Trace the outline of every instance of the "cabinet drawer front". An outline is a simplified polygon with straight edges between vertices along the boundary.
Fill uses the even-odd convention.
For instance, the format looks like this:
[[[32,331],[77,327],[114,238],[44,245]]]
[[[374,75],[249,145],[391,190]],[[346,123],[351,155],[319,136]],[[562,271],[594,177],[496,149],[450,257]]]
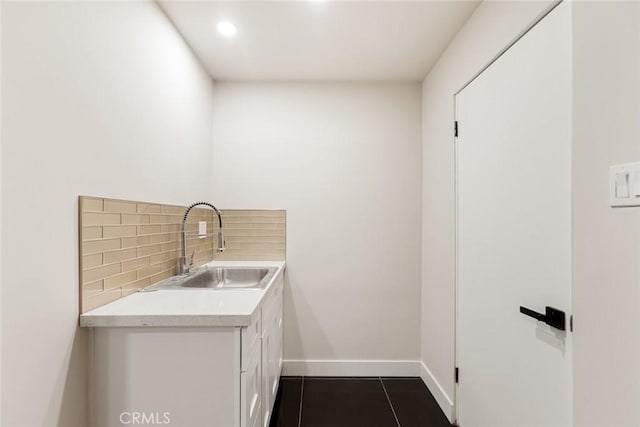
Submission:
[[[256,420],[260,419],[261,412],[262,394],[260,351],[257,351],[250,359],[246,370],[241,373],[241,426],[246,427],[253,426]]]

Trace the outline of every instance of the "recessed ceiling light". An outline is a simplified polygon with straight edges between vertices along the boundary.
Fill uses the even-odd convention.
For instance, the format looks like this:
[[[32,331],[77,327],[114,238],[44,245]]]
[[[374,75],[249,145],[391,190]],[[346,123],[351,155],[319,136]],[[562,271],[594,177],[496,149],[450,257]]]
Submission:
[[[237,32],[235,25],[230,22],[226,21],[222,21],[217,24],[217,29],[219,33],[226,37],[230,37],[234,36]]]

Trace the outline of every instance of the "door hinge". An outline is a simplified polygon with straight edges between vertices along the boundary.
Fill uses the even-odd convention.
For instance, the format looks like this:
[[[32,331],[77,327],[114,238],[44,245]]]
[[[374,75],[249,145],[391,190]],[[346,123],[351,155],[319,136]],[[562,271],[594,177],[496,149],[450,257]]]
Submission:
[[[573,315],[570,315],[569,324],[570,332],[573,332]]]
[[[455,369],[455,383],[458,383],[459,381],[459,369],[457,366]]]
[[[458,121],[455,121],[454,124],[454,135],[457,139],[459,133],[458,130]]]

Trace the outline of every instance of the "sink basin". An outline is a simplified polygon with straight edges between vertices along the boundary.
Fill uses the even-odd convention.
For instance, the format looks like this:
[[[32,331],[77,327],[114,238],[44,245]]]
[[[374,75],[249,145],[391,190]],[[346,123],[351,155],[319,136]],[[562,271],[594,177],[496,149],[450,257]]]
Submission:
[[[259,286],[270,270],[265,268],[213,268],[191,275],[181,282],[180,286],[190,288],[249,288]]]
[[[234,290],[241,289],[263,289],[270,281],[277,270],[277,267],[207,267],[205,266],[190,274],[185,276],[175,276],[153,285],[146,288],[142,291],[188,289]]]

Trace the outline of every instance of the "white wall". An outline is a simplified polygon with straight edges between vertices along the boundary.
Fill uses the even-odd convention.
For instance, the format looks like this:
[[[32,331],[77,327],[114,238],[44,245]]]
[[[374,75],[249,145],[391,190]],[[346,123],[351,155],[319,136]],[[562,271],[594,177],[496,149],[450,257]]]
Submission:
[[[35,426],[87,427],[87,332],[78,328],[78,272],[77,195],[83,194],[184,204],[211,195],[212,83],[158,7],[152,2],[4,3],[2,14],[2,252],[2,421],[5,426]]]
[[[349,83],[217,83],[214,92],[214,138],[213,203],[226,208],[287,208],[287,255],[289,280],[285,292],[285,360],[415,360],[419,359],[420,278],[421,96],[419,84]],[[314,363],[288,364],[286,373],[323,373],[333,375],[346,372],[363,374],[362,365]],[[374,366],[377,372],[394,372],[407,364],[392,363]]]
[[[2,243],[2,220],[1,222],[2,214],[2,177],[1,168],[2,163],[1,159],[2,147],[2,122],[1,118],[2,114],[2,103],[0,102],[0,410],[1,412],[2,392]],[[0,53],[0,100],[2,99],[2,56]],[[2,2],[0,2],[0,49],[2,42]],[[2,418],[0,415],[0,427],[2,426]]]
[[[640,7],[637,2],[576,2],[574,6],[573,22],[574,108],[573,122],[574,136],[573,158],[574,280],[573,288],[574,338],[574,425],[581,427],[630,427],[640,425],[640,208],[611,208],[608,204],[608,169],[610,165],[640,161]]]
[[[455,233],[453,115],[453,94],[543,11],[549,3],[545,1],[531,2],[502,2],[484,1],[444,52],[423,83],[423,115],[422,258],[422,316],[421,349],[422,361],[426,368],[422,373],[441,406],[450,417],[454,391],[454,342],[455,276]]]

